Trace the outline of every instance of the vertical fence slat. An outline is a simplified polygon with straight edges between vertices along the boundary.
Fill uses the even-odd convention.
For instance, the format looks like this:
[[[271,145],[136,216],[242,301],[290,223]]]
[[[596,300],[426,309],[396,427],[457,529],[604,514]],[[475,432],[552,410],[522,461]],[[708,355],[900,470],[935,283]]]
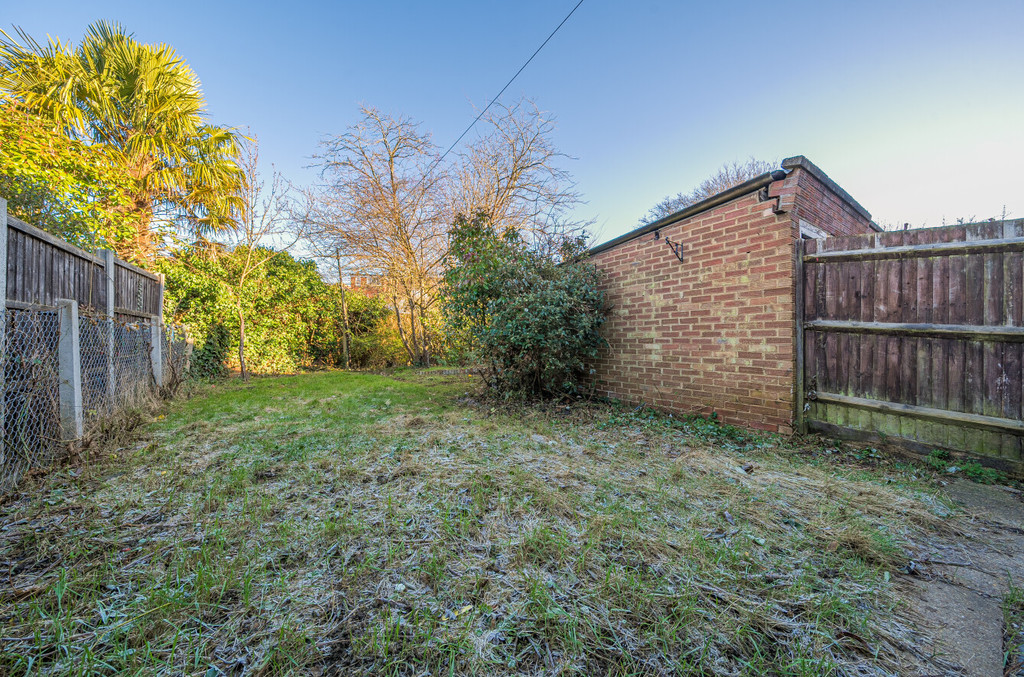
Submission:
[[[830,351],[830,356],[834,364],[833,381],[830,391],[845,393],[848,387],[847,383],[848,377],[847,368],[848,364],[846,352],[849,338],[846,334],[830,334],[828,339],[834,341]],[[832,267],[834,274],[830,279],[832,286],[831,294],[833,299],[833,304],[830,315],[830,319],[841,319],[845,316],[847,301],[847,265],[842,263]],[[832,419],[837,425],[847,425],[847,419],[850,413],[846,407],[838,407]]]
[[[916,404],[917,359],[916,359],[919,342],[917,337],[904,336],[900,338],[900,402],[908,404]],[[917,276],[917,266],[918,262],[915,257],[901,260],[900,317],[902,322],[916,322],[917,306],[916,300]],[[919,421],[911,417],[902,417],[900,423],[900,435],[909,439],[917,439]],[[902,244],[913,244],[917,242],[917,231],[904,231]]]
[[[15,276],[16,284],[13,290],[8,285],[8,298],[14,298],[19,299],[23,297],[24,292],[25,274],[26,265],[16,265],[17,262],[23,264],[27,261],[25,248],[27,244],[25,239],[19,231],[11,231],[9,228],[9,235],[14,241],[15,250],[11,256],[11,248],[9,244],[8,251],[9,258],[8,265],[9,272],[13,269]]]
[[[873,354],[871,390],[871,398],[876,399],[885,399],[888,338],[881,335],[872,335],[866,338],[873,344]],[[875,262],[874,274],[875,278],[874,301],[870,320],[877,322],[887,321],[888,285],[889,278],[888,271],[888,261],[880,260]],[[875,412],[870,412],[870,423],[871,429],[880,431],[885,429],[886,415]]]
[[[900,337],[890,335],[885,337],[885,382],[883,392],[886,401],[899,401],[900,353]],[[886,294],[884,322],[900,322],[901,260],[889,260],[886,269]],[[888,435],[898,436],[900,431],[899,416],[884,415],[882,431]],[[886,233],[895,246],[901,245],[902,237],[900,233]]]
[[[872,380],[874,353],[872,336],[858,335],[856,343],[856,362],[857,376],[853,395],[860,397],[869,397],[872,389]],[[859,278],[856,292],[858,297],[857,309],[855,315],[851,319],[859,321],[872,321],[874,285],[873,275],[874,267],[874,261],[858,262],[858,273]],[[871,414],[865,411],[858,411],[855,415],[854,425],[858,428],[870,428]]]
[[[983,379],[981,396],[982,400],[982,414],[999,417],[1002,411],[1002,392],[1006,383],[1003,354],[1004,344],[988,341],[982,344]],[[1003,325],[1003,278],[1002,253],[990,253],[983,256],[984,287],[983,323],[990,325]],[[994,432],[985,432],[984,448],[1001,450],[1005,435]],[[1001,235],[1001,224],[993,224],[983,230],[983,236],[987,239]],[[998,225],[998,232],[994,228]]]
[[[964,400],[965,412],[984,414],[985,367],[984,360],[985,351],[983,343],[979,341],[966,341],[964,362],[966,388]],[[986,255],[966,256],[966,323],[974,325],[984,324],[985,319],[986,267]],[[982,453],[989,440],[985,432],[971,431],[967,433],[967,446],[969,450]],[[984,232],[977,226],[968,226],[966,236],[968,240],[983,239]]]
[[[1003,259],[1004,267],[1003,274],[1004,292],[1003,299],[1004,305],[1003,316],[1005,324],[1012,326],[1024,326],[1024,259],[1024,255],[1019,251],[1005,253]],[[1004,346],[1004,364],[1007,377],[1007,381],[1002,400],[1002,415],[1007,418],[1024,419],[1022,408],[1022,390],[1024,390],[1024,344],[1009,344]],[[1018,437],[1004,441],[1002,452],[1004,457],[1024,459],[1024,439]],[[1024,235],[1024,220],[1012,227],[1004,229],[1004,236],[1017,237]]]
[[[836,368],[838,339],[834,333],[819,334],[819,361],[824,364],[824,371],[819,375],[819,379],[822,383],[822,389],[828,392],[834,392],[837,387]],[[823,266],[824,279],[823,289],[824,297],[824,305],[820,314],[827,319],[834,319],[836,314],[837,292],[837,271],[835,266]],[[842,415],[842,408],[829,406],[827,412],[829,420],[834,423],[839,424],[839,419]],[[821,244],[827,244],[828,240],[824,240]]]
[[[116,268],[114,251],[104,249],[103,253],[104,265],[104,277],[105,299],[104,316],[103,320],[106,330],[105,336],[106,386],[107,402],[114,402],[116,391],[114,355],[115,292],[115,274]]]
[[[919,406],[933,407],[935,396],[935,378],[933,370],[933,353],[937,341],[931,338],[919,340],[916,357],[917,383],[915,398]],[[934,311],[933,285],[935,260],[929,256],[918,260],[916,286],[916,321],[923,323],[932,323]],[[918,440],[925,442],[945,437],[940,424],[929,422],[920,422]],[[936,239],[934,230],[921,230],[919,240],[923,244],[935,243]]]
[[[965,383],[966,344],[962,341],[951,340],[948,345],[947,407],[954,411],[965,411]],[[963,324],[967,321],[966,306],[966,256],[952,256],[949,261],[949,286],[948,291],[949,323]],[[964,449],[967,441],[964,430],[959,428],[949,428],[948,443],[958,449]],[[963,228],[958,228],[958,239],[964,239]]]
[[[812,363],[814,367],[815,385],[816,390],[827,390],[827,372],[824,347],[824,334],[820,332],[811,332],[810,339],[813,346],[813,358]],[[820,319],[825,312],[827,295],[825,274],[826,266],[818,265],[814,267],[815,291],[815,306],[814,319]],[[827,406],[822,403],[815,403],[815,414],[823,420],[828,420]],[[820,246],[823,241],[816,241],[816,245]]]

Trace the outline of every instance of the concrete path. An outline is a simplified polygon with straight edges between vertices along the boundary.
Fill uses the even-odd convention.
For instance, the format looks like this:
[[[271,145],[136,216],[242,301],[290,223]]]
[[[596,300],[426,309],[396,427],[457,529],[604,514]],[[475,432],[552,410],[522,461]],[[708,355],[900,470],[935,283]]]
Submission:
[[[1004,618],[1001,606],[1011,581],[1018,586],[1024,585],[1024,498],[1019,491],[1007,487],[989,486],[958,480],[947,486],[948,494],[964,507],[968,515],[965,533],[959,538],[939,538],[917,545],[913,554],[914,566],[910,574],[901,577],[901,587],[906,600],[922,619],[922,630],[934,640],[930,646],[920,648],[962,667],[960,674],[972,677],[1004,677]],[[1012,670],[1006,677],[1024,676],[1024,670]]]

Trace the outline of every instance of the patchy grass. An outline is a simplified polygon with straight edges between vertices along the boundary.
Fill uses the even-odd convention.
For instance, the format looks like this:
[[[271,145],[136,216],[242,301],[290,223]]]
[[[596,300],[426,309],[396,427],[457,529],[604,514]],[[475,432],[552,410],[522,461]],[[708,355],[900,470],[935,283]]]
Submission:
[[[191,400],[174,403],[134,444],[110,450],[84,467],[58,469],[3,505],[0,538],[0,672],[11,674],[655,674],[787,675],[896,674],[926,664],[930,657],[916,654],[913,623],[894,601],[889,578],[904,562],[903,545],[915,531],[945,528],[950,509],[911,471],[880,472],[795,454],[782,440],[699,419],[682,420],[604,405],[534,409],[490,408],[466,397],[471,377],[404,371],[394,377],[332,372],[212,386]]]
[[[1018,587],[1011,582],[1010,589],[1004,598],[1002,606],[1004,615],[1004,673],[1009,677],[1024,674],[1024,589]]]

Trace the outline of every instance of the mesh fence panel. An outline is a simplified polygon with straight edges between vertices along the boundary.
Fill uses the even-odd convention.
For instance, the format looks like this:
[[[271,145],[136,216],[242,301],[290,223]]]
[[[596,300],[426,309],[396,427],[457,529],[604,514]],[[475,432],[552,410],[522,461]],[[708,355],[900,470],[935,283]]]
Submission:
[[[107,356],[108,342],[111,332],[110,321],[81,314],[79,321],[79,342],[81,354],[81,374],[83,415],[87,421],[109,413],[110,405],[108,398],[108,361]]]
[[[187,336],[183,326],[170,324],[164,327],[164,350],[163,354],[165,366],[164,375],[179,381],[186,377],[189,366],[190,348],[187,340]]]
[[[10,489],[27,469],[49,463],[62,448],[59,409],[59,377],[57,351],[59,335],[59,319],[56,310],[14,310],[6,311],[6,328],[3,349],[3,444],[0,450],[0,493]]]
[[[171,337],[173,330],[170,326],[164,326],[161,329],[161,349],[162,371],[166,379],[172,367],[171,360]]]
[[[60,335],[60,314],[56,309],[8,309],[5,314],[6,329],[0,355],[0,366],[3,370],[2,397],[2,443],[0,447],[0,497],[12,489],[28,469],[47,465],[71,447],[62,440],[60,409],[60,368],[58,350]],[[111,414],[121,407],[134,405],[151,396],[155,388],[150,351],[151,330],[149,324],[120,316],[113,318],[80,314],[78,324],[83,418],[86,423]],[[190,352],[183,327],[170,326],[163,329],[160,337],[165,383],[176,383],[185,377]]]
[[[154,384],[149,344],[150,329],[148,324],[115,320],[113,324],[113,349],[114,401],[110,404],[115,407],[134,404],[151,391]]]

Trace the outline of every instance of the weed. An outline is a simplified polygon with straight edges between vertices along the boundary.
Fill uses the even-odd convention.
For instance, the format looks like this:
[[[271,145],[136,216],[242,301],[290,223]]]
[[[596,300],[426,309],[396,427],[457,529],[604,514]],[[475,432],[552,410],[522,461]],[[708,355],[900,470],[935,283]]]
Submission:
[[[975,461],[966,461],[959,465],[953,463],[950,452],[946,450],[934,449],[925,460],[926,464],[934,470],[938,472],[950,474],[962,473],[964,477],[980,484],[1006,484],[1010,479],[999,470],[986,467]]]
[[[944,471],[948,468],[950,459],[950,454],[948,450],[934,449],[929,454],[926,460],[927,464],[935,470],[940,472]]]
[[[961,469],[965,476],[972,481],[982,484],[1005,484],[1008,480],[1006,475],[1000,471],[995,469],[986,467],[977,462],[972,462],[964,463]]]
[[[1011,580],[1008,593],[1004,596],[1002,604],[1004,619],[1004,675],[1010,675],[1017,674],[1024,666],[1024,588],[1019,587]]]

